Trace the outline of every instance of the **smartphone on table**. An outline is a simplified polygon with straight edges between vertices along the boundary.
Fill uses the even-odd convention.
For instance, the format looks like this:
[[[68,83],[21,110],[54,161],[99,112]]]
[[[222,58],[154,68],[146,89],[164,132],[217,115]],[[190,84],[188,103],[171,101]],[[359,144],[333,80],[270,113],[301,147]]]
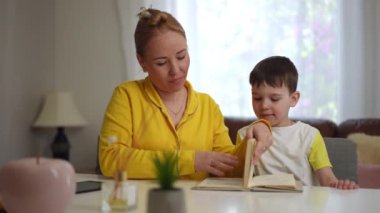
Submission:
[[[96,191],[102,190],[101,189],[102,182],[98,181],[93,181],[90,180],[86,181],[81,181],[77,182],[76,193],[77,194]]]

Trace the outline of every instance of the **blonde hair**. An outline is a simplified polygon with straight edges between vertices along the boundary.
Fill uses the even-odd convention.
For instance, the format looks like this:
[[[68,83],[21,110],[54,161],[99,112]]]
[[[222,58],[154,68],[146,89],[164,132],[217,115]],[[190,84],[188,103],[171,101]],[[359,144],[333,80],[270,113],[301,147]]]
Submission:
[[[150,8],[148,9],[143,8],[141,12],[138,13],[139,20],[136,27],[134,35],[135,43],[136,53],[143,57],[146,45],[154,36],[170,31],[178,32],[180,34],[186,39],[186,35],[184,30],[180,23],[170,14],[166,12]]]

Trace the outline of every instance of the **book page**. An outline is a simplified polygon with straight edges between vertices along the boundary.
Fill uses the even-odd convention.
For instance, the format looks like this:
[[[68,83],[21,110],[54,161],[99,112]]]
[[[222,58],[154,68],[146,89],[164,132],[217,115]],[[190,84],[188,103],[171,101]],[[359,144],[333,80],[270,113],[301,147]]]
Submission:
[[[296,182],[293,174],[287,174],[265,175],[258,175],[254,176],[255,172],[255,167],[252,162],[252,157],[256,144],[256,139],[249,139],[247,142],[244,170],[243,178],[207,178],[192,189],[207,190],[213,190],[236,191],[245,191],[249,190],[256,191],[264,191],[283,192],[287,191],[292,192],[302,192],[303,188],[302,183],[296,184]]]
[[[207,178],[200,183],[195,187],[194,186],[195,189],[212,190],[237,190],[241,191],[244,190],[248,190],[248,186],[253,176],[254,172],[254,167],[252,163],[252,156],[254,148],[256,142],[255,139],[249,139],[246,144],[246,151],[245,158],[244,171],[243,178]]]
[[[254,169],[255,168],[252,162],[252,158],[253,154],[256,144],[256,140],[254,139],[250,139],[247,141],[246,148],[245,161],[243,179],[243,187],[245,188],[249,188],[249,184],[251,181],[255,172]]]
[[[217,190],[236,190],[240,191],[244,189],[242,185],[242,179],[240,178],[207,178],[195,187],[198,189]]]
[[[297,185],[293,174],[286,174],[264,175],[260,175],[258,169],[253,165],[252,160],[252,156],[256,147],[256,139],[249,139],[247,142],[245,161],[243,181],[243,187],[245,188],[256,189],[261,188],[261,191],[273,191],[269,189],[276,189],[276,191],[288,191],[286,190],[295,191],[302,191],[302,183]]]
[[[278,174],[274,175],[266,175],[254,176],[250,183],[250,187],[266,187],[270,188],[289,189],[294,189],[296,186],[296,182],[293,174]]]

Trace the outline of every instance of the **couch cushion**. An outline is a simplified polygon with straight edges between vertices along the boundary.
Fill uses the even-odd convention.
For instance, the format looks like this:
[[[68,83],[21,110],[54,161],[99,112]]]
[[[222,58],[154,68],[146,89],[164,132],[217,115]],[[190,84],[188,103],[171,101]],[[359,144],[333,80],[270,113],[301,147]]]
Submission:
[[[253,119],[247,118],[241,118],[229,117],[225,117],[224,120],[225,124],[229,130],[229,135],[233,143],[235,144],[238,130],[243,127],[248,125],[254,121]]]
[[[358,164],[358,178],[359,186],[362,188],[380,188],[380,165],[376,164],[375,165],[371,164]]]
[[[327,119],[323,119],[309,118],[311,119],[305,118],[294,118],[290,120],[299,121],[301,121],[314,127],[318,129],[323,137],[335,137],[337,133],[338,129],[338,127],[335,122],[332,121]]]
[[[350,140],[345,138],[333,138],[328,137],[324,138],[326,146],[329,156],[331,162],[333,166],[333,171],[338,179],[348,179],[357,182],[357,159],[356,144]]]
[[[346,137],[351,134],[354,133],[365,133],[369,135],[380,135],[380,118],[366,118],[364,119],[350,119],[343,122],[339,124],[338,129],[338,134],[337,132],[338,137]]]
[[[348,138],[354,142],[357,146],[357,148],[358,162],[364,164],[380,164],[380,136],[372,136],[362,133],[355,133],[349,135]]]

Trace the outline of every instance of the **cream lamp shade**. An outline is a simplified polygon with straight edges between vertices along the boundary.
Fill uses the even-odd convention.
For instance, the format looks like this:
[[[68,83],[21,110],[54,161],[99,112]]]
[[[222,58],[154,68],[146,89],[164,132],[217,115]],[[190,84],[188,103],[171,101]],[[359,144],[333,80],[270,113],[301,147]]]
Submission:
[[[52,153],[54,158],[58,158],[66,160],[69,160],[69,156],[70,144],[65,133],[64,128],[67,127],[81,127],[86,125],[86,121],[80,113],[75,104],[73,98],[71,94],[67,92],[56,92],[48,94],[45,98],[44,103],[42,109],[32,127],[49,128],[57,128],[57,133],[51,146]]]
[[[56,92],[52,93],[49,93],[45,98],[43,107],[36,121],[34,122],[33,127],[40,127],[44,128],[55,127],[79,127],[84,126],[87,124],[85,120],[77,108],[74,102],[72,95],[68,92]]]

